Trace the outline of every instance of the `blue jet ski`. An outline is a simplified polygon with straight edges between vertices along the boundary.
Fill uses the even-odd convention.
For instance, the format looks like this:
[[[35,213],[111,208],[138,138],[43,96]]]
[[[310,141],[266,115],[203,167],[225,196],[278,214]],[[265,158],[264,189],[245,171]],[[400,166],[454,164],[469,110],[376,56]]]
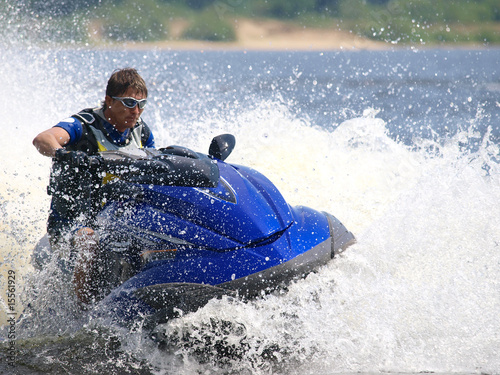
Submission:
[[[208,156],[176,145],[161,149],[147,149],[130,152],[105,151],[93,160],[102,171],[120,177],[103,186],[105,204],[97,216],[97,227],[103,260],[107,265],[105,295],[100,304],[114,311],[115,318],[129,320],[139,315],[154,316],[158,323],[175,315],[176,311],[191,312],[206,304],[210,299],[227,295],[250,298],[275,289],[316,269],[355,242],[353,234],[334,216],[302,206],[290,206],[271,182],[257,171],[245,166],[229,164],[224,161],[235,147],[233,135],[225,134],[212,139]],[[49,257],[50,247],[46,238],[37,245],[34,255],[35,264],[42,267]]]

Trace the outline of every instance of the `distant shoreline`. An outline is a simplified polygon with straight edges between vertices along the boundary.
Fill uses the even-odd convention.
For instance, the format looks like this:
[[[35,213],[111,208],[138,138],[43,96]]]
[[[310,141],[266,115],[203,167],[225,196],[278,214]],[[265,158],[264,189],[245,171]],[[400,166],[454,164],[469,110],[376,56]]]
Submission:
[[[184,40],[177,38],[169,40],[142,42],[129,41],[123,42],[105,42],[95,38],[91,47],[100,48],[142,50],[149,50],[153,49],[168,50],[215,51],[233,50],[238,51],[331,51],[364,50],[384,50],[409,48],[428,49],[472,49],[499,48],[499,45],[486,46],[478,43],[408,44],[394,44],[387,42],[377,41],[356,35],[350,32],[335,29],[317,28],[305,28],[274,20],[262,20],[240,19],[235,23],[237,40],[230,42],[214,42],[198,40]]]
[[[277,43],[264,41],[260,43],[247,43],[233,42],[229,43],[221,42],[168,40],[152,42],[138,42],[130,41],[119,43],[101,43],[90,46],[91,48],[106,49],[119,49],[145,51],[150,50],[193,51],[198,51],[203,52],[214,51],[273,52],[305,52],[309,51],[313,52],[344,51],[381,51],[410,49],[423,50],[439,49],[456,50],[460,49],[467,50],[476,50],[492,48],[500,49],[500,45],[494,45],[488,46],[475,43],[463,43],[423,44],[395,44],[379,42],[374,42],[366,39],[353,42],[347,41],[340,41],[334,45],[321,42],[297,43],[293,41]]]
[[[322,28],[305,28],[274,20],[262,20],[240,19],[235,22],[236,41],[226,42],[213,42],[197,40],[183,40],[176,38],[169,40],[146,42],[134,42],[134,41],[107,43],[100,40],[94,40],[95,47],[108,48],[119,48],[143,50],[152,49],[193,50],[237,50],[260,51],[307,51],[350,50],[380,50],[393,48],[392,44],[367,39],[346,31]]]

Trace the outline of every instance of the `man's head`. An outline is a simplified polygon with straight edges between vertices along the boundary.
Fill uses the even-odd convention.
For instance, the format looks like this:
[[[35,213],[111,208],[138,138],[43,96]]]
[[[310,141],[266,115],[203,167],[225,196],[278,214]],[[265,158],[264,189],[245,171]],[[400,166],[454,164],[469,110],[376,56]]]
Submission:
[[[139,108],[145,104],[145,102],[141,103],[136,101],[146,99],[148,94],[145,82],[135,69],[131,68],[122,69],[114,71],[107,83],[105,102],[104,113],[107,120],[118,130],[122,132],[129,128],[133,128],[142,114],[144,108]]]
[[[106,91],[106,96],[113,97],[120,97],[124,95],[127,90],[131,88],[134,92],[142,94],[146,98],[148,94],[147,88],[145,82],[142,77],[138,74],[137,70],[133,68],[123,68],[125,69],[115,70],[109,79],[107,84]]]

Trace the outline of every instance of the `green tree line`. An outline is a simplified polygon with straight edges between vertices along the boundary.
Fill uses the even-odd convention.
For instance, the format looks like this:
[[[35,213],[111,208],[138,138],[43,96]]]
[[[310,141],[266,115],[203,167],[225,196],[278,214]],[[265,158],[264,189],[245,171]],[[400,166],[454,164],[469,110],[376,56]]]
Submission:
[[[489,43],[500,43],[500,0],[262,0],[52,0],[18,0],[0,5],[0,11],[14,13],[21,18],[34,20],[44,26],[45,33],[44,38],[66,40],[84,41],[89,38],[88,31],[90,25],[103,40],[120,41],[127,40],[146,41],[172,38],[170,27],[174,20],[183,19],[188,24],[179,37],[185,39],[196,39],[218,41],[231,41],[235,39],[234,20],[239,17],[256,18],[273,18],[295,23],[305,27],[332,27],[353,32],[369,38],[396,43],[470,42]]]

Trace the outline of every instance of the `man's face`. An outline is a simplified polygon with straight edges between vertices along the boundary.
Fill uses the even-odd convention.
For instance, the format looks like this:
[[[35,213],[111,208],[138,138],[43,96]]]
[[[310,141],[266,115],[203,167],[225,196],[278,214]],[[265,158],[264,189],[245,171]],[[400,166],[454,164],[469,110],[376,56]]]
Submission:
[[[145,108],[140,109],[138,105],[134,106],[134,108],[129,108],[123,105],[121,101],[112,98],[106,95],[105,100],[105,107],[104,114],[106,118],[118,131],[123,132],[127,129],[132,128],[135,126]],[[144,95],[136,91],[132,88],[128,88],[126,92],[116,97],[130,97],[138,100],[145,99]]]

